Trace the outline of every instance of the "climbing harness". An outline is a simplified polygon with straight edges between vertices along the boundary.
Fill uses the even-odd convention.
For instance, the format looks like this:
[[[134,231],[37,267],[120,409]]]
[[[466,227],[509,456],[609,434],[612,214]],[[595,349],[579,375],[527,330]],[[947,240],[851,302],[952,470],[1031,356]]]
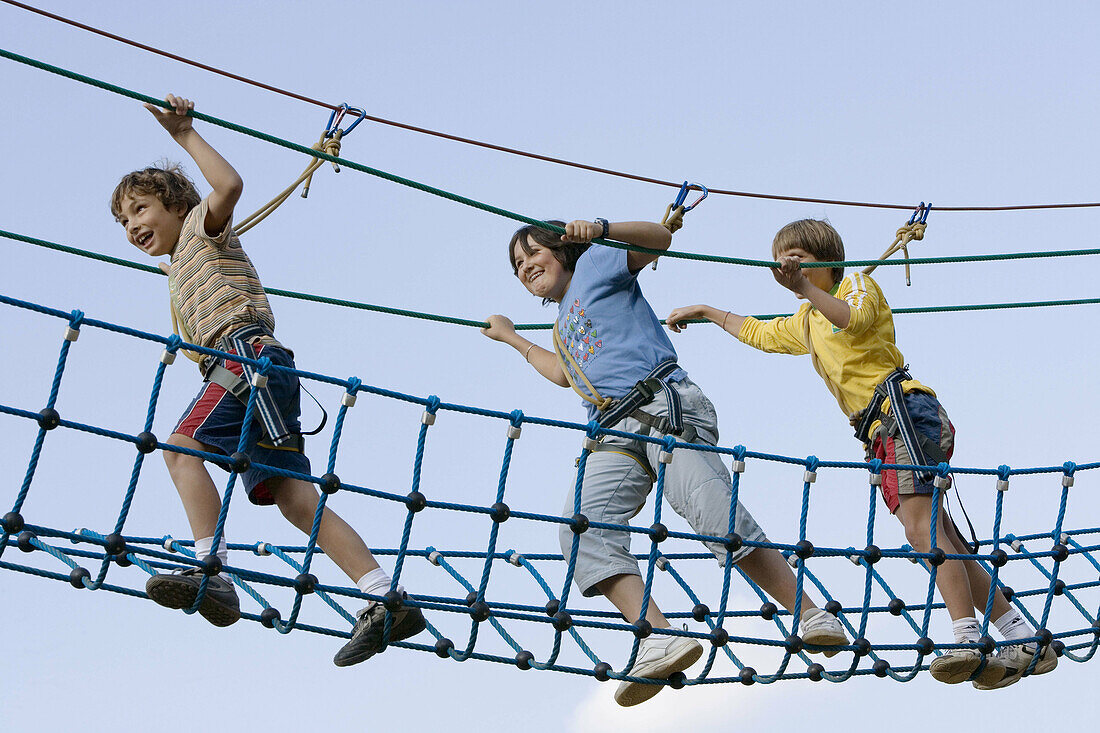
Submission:
[[[902,439],[914,464],[924,466],[937,465],[947,459],[941,447],[916,429],[905,402],[902,383],[913,379],[906,367],[896,369],[875,387],[871,400],[861,412],[855,428],[855,436],[866,445],[871,442],[871,428],[875,422],[881,421],[887,434],[892,435],[896,432]],[[932,480],[934,473],[926,470],[917,472],[922,481]],[[885,400],[889,400],[889,412],[882,410]]]

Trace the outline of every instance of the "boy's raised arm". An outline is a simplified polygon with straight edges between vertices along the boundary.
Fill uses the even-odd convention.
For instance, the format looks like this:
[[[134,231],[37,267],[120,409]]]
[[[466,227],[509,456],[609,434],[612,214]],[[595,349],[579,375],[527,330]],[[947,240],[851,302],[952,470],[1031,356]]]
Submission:
[[[193,127],[193,120],[187,113],[194,109],[194,103],[187,99],[169,94],[165,100],[175,108],[169,111],[150,104],[143,105],[196,163],[212,190],[208,200],[208,209],[204,223],[204,228],[208,236],[216,236],[224,230],[243,191],[243,181],[236,171]]]

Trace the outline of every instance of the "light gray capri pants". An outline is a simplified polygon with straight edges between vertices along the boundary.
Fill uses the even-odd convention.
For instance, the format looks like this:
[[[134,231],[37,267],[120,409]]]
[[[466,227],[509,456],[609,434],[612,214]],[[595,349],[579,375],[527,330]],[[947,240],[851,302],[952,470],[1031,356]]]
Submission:
[[[649,475],[631,454],[645,459],[656,475],[661,445],[606,434],[600,442],[605,446],[616,446],[614,450],[599,450],[588,455],[582,487],[580,511],[592,522],[626,525],[642,508],[653,485]],[[680,448],[673,451],[673,461],[665,467],[664,496],[675,511],[686,519],[696,534],[724,537],[729,531],[729,512],[732,488],[729,472],[719,454]],[[630,554],[630,532],[590,527],[580,538],[574,579],[586,597],[598,595],[597,583],[620,574],[641,575],[639,564]],[[693,425],[699,433],[694,442],[716,446],[718,438],[717,417],[712,403],[695,383],[686,378],[671,385],[680,397],[684,425]],[[764,533],[748,511],[738,501],[734,530],[744,541],[767,541]],[[668,398],[662,389],[643,410],[651,415],[667,417],[669,413]],[[657,431],[628,416],[613,429],[649,436]],[[569,559],[574,535],[569,525],[561,525],[559,535],[563,554]],[[724,565],[727,552],[723,544],[704,543],[715,555],[720,565]],[[569,517],[574,513],[575,482],[567,494],[564,516]],[[752,547],[745,546],[731,555],[735,563],[752,551]]]

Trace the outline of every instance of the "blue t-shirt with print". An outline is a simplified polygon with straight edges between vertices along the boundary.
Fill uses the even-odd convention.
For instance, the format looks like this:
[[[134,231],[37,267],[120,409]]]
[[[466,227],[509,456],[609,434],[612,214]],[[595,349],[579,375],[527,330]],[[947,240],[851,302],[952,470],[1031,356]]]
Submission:
[[[637,381],[645,378],[660,363],[677,358],[673,345],[642,293],[635,274],[629,271],[626,250],[593,244],[579,258],[568,289],[560,304],[556,324],[563,343],[594,387],[603,397],[618,398],[626,394]],[[669,377],[670,381],[680,381],[688,376],[682,369],[678,369]],[[595,406],[585,401],[590,421],[599,415]],[[584,381],[574,374],[578,387],[585,390]]]

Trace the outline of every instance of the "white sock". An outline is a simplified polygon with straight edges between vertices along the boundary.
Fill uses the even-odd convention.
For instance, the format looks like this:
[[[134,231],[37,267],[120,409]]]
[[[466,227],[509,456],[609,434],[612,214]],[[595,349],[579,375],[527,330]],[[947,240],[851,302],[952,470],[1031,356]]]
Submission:
[[[1035,632],[1016,608],[1009,611],[993,623],[1006,640],[1020,639],[1034,636]]]
[[[979,638],[979,633],[980,629],[976,617],[965,617],[953,621],[953,630],[956,642],[960,644],[977,642]]]
[[[382,596],[390,590],[392,578],[380,567],[365,574],[356,581],[356,585],[361,592],[373,595]],[[400,594],[404,589],[399,585],[396,590]]]
[[[201,561],[210,554],[213,547],[213,537],[209,537],[194,540],[194,549],[197,560]],[[220,542],[216,555],[226,566],[228,552],[226,539],[223,537]],[[227,574],[223,572],[218,575],[227,582],[232,582]]]

